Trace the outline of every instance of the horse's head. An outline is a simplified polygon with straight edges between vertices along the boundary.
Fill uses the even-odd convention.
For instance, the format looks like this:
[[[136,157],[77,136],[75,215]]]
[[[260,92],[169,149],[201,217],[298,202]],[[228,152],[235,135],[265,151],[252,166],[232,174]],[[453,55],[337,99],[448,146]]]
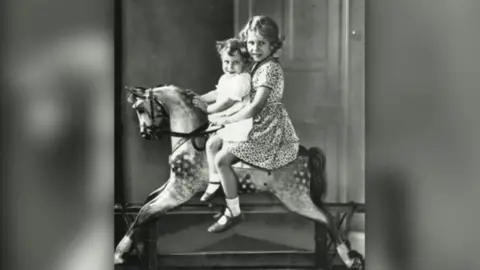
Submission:
[[[139,122],[141,136],[146,139],[156,139],[164,133],[175,134],[182,136],[208,124],[208,119],[203,107],[198,105],[202,103],[199,99],[197,94],[190,90],[171,85],[164,85],[151,88],[135,87],[125,87],[129,92],[128,100],[137,114]],[[170,124],[169,128],[166,124]]]
[[[168,118],[167,112],[164,104],[157,96],[153,89],[149,89],[142,87],[125,87],[129,91],[128,102],[132,104],[132,108],[135,110],[138,117],[140,130],[140,135],[145,139],[149,140],[158,138],[157,133],[158,129],[165,123]]]

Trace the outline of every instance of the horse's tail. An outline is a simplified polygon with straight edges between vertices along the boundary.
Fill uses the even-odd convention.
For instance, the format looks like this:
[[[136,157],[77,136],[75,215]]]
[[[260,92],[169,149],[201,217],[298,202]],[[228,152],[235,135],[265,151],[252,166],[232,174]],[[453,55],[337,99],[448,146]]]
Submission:
[[[323,200],[327,190],[326,171],[326,157],[324,153],[319,147],[313,147],[308,150],[309,164],[308,164],[310,172],[310,196],[312,200],[317,206],[321,206],[323,204]]]

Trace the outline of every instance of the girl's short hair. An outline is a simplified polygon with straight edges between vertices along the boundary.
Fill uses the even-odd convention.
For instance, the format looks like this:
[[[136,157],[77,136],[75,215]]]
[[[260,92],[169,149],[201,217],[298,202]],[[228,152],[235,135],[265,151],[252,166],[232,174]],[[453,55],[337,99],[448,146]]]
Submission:
[[[270,17],[263,15],[258,15],[260,16],[255,16],[249,19],[249,20],[239,34],[239,39],[246,42],[248,36],[248,32],[251,31],[255,32],[269,41],[272,47],[272,54],[278,51],[283,45],[283,41],[285,40],[285,36],[280,36],[279,32],[279,28],[276,22]]]
[[[250,56],[248,52],[246,44],[239,39],[235,38],[231,38],[224,41],[217,41],[216,45],[217,51],[221,57],[222,53],[226,51],[230,56],[232,56],[237,52],[238,52],[242,60],[247,64],[250,60]]]

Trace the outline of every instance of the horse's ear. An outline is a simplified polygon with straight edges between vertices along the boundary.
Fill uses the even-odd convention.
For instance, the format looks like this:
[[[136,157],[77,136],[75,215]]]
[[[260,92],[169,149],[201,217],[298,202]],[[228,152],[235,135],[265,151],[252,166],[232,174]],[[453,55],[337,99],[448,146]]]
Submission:
[[[132,103],[132,104],[136,101],[136,97],[131,93],[128,93],[127,97],[127,101],[128,103]]]
[[[141,87],[132,87],[126,86],[125,89],[126,90],[128,91],[128,96],[127,101],[131,103],[133,103],[138,99],[145,99],[144,95],[145,89]]]

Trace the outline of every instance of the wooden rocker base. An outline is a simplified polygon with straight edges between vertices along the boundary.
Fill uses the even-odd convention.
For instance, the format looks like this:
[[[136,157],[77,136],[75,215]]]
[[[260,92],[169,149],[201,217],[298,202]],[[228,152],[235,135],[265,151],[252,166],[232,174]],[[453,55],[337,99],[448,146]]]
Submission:
[[[166,254],[159,254],[155,251],[156,245],[156,241],[151,241],[150,245],[152,250],[149,254],[148,264],[156,269],[159,267],[162,269],[213,269],[240,269],[237,265],[242,265],[241,269],[345,269],[333,264],[335,257],[338,255],[332,241],[328,238],[327,245],[327,250],[318,242],[321,237],[324,237],[324,230],[317,228],[318,224],[315,228],[315,252],[310,252],[294,250],[290,251],[257,252],[201,252]],[[326,203],[325,206],[330,212],[340,214],[338,224],[339,230],[342,226],[344,231],[349,232],[352,218],[355,213],[365,213],[365,205],[352,202],[350,203]],[[206,204],[187,204],[179,207],[172,211],[167,213],[167,215],[181,215],[204,214],[212,215],[222,210],[221,205],[210,207]],[[242,212],[246,214],[270,214],[289,213],[289,211],[279,204],[257,205],[247,205],[242,205]],[[123,217],[127,229],[134,220],[130,217],[137,214],[141,207],[141,204],[115,204],[115,214]],[[323,232],[322,236],[316,234]]]

